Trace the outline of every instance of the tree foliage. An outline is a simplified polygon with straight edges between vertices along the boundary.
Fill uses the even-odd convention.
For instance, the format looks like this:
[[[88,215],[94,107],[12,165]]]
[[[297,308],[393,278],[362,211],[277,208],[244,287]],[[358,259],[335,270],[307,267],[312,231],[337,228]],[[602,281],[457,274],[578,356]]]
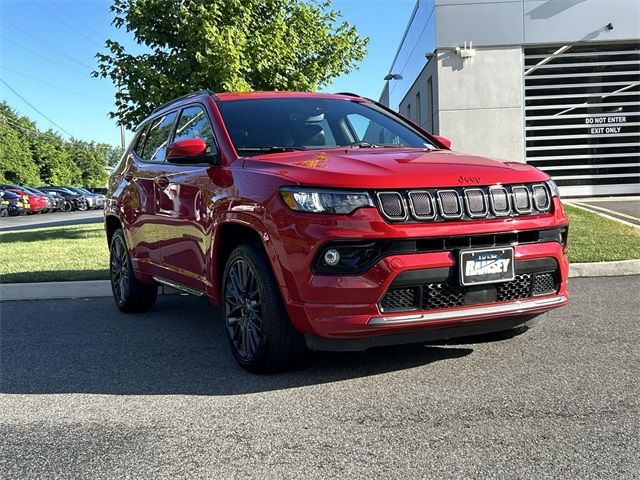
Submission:
[[[108,54],[97,53],[99,69],[93,75],[111,79],[122,88],[116,95],[116,111],[110,115],[132,130],[155,107],[183,94],[199,89],[210,88],[217,91],[284,90],[311,91],[328,84],[333,78],[353,70],[364,57],[368,39],[360,37],[355,27],[340,21],[340,12],[330,8],[329,0],[115,0],[110,8],[114,15],[113,25],[132,33],[137,42],[147,47],[147,53],[135,54],[129,52],[118,42],[107,39]]]
[[[76,185],[88,187],[102,187],[106,185],[107,175],[106,166],[115,164],[113,159],[119,157],[119,149],[106,144],[99,144],[77,140],[66,140],[52,130],[42,131],[37,128],[35,123],[11,109],[5,101],[0,106],[0,183],[13,183],[30,186],[53,185]]]

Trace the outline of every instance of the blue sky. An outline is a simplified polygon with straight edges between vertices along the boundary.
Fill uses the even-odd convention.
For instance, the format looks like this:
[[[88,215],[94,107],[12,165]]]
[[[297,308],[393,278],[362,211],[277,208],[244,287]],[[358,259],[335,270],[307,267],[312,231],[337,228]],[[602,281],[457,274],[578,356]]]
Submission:
[[[82,139],[119,145],[119,131],[114,121],[106,116],[113,106],[114,87],[109,81],[91,78],[89,74],[96,65],[94,55],[102,49],[106,38],[118,40],[129,48],[136,48],[132,38],[123,31],[111,26],[112,17],[109,0],[0,0],[0,77],[16,92],[52,121],[45,119],[2,83],[0,83],[1,98],[16,110],[36,121],[39,128],[56,130],[66,137],[70,135]],[[343,12],[344,19],[356,26],[362,35],[370,37],[369,52],[358,71],[338,78],[325,91],[351,91],[377,99],[383,86],[382,78],[388,71],[414,6],[416,0],[333,0],[333,7]]]

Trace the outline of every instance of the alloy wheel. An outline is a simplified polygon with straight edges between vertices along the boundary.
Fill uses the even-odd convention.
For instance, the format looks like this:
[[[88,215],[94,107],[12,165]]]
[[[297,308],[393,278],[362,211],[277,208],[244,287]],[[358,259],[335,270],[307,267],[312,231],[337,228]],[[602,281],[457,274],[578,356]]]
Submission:
[[[262,344],[263,336],[262,301],[260,280],[254,268],[245,259],[239,258],[229,267],[225,288],[225,315],[227,328],[235,350],[242,360],[250,361],[254,356]]]
[[[111,279],[114,294],[118,303],[124,303],[127,297],[129,290],[129,259],[126,251],[126,247],[120,238],[116,238],[112,245],[110,265]]]

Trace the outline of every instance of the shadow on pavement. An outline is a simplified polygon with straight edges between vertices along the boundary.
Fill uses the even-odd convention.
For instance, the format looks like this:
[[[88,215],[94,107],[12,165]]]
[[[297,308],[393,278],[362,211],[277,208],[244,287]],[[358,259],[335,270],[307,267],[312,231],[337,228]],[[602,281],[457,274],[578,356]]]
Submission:
[[[471,348],[441,347],[418,345],[372,349],[362,353],[310,353],[304,365],[295,371],[267,376],[259,376],[246,373],[235,364],[230,353],[222,323],[216,311],[206,300],[184,296],[160,297],[155,309],[150,314],[124,315],[117,310],[111,298],[77,299],[50,301],[8,302],[0,304],[0,393],[27,394],[79,393],[148,395],[159,394],[231,395],[285,389],[369,376],[421,366],[437,361],[462,357],[473,352]]]

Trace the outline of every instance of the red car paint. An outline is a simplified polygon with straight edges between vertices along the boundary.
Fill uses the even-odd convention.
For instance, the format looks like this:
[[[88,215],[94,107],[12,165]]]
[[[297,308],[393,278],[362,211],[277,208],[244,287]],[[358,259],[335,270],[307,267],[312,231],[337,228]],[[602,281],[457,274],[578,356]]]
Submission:
[[[548,212],[536,215],[457,221],[392,223],[384,218],[377,207],[360,208],[348,215],[301,213],[290,210],[279,196],[280,187],[296,185],[374,191],[545,183],[550,176],[528,165],[503,162],[449,151],[446,139],[432,136],[416,125],[412,126],[441,149],[430,151],[415,148],[321,149],[276,153],[244,157],[237,153],[218,106],[226,102],[273,98],[322,98],[361,102],[372,101],[349,95],[276,92],[206,94],[171,104],[172,109],[197,102],[204,106],[212,124],[219,152],[219,166],[144,163],[130,147],[111,177],[105,210],[108,236],[122,226],[137,277],[149,283],[156,275],[206,294],[215,305],[220,305],[223,242],[234,241],[226,232],[231,228],[252,230],[259,236],[270,261],[288,313],[295,328],[310,337],[340,339],[361,338],[475,324],[513,316],[486,310],[469,317],[465,315],[474,308],[460,305],[443,309],[443,318],[373,325],[372,319],[383,316],[393,319],[407,316],[407,312],[385,314],[379,304],[391,284],[402,272],[449,267],[457,269],[457,249],[411,253],[397,253],[384,257],[358,275],[315,275],[312,262],[328,241],[408,239],[422,239],[530,232],[568,227],[568,220],[557,197],[553,198]],[[567,279],[566,235],[562,241],[541,241],[514,245],[515,260],[550,259],[557,263],[557,291],[535,298],[555,300],[526,312],[533,315],[564,305],[568,300]],[[173,145],[169,147],[181,154],[200,145]],[[409,311],[417,317],[425,310]]]
[[[28,197],[29,205],[29,213],[37,213],[49,207],[47,197],[41,195],[37,195],[30,193],[26,191],[15,189],[8,189],[8,190],[20,195],[25,195]]]

